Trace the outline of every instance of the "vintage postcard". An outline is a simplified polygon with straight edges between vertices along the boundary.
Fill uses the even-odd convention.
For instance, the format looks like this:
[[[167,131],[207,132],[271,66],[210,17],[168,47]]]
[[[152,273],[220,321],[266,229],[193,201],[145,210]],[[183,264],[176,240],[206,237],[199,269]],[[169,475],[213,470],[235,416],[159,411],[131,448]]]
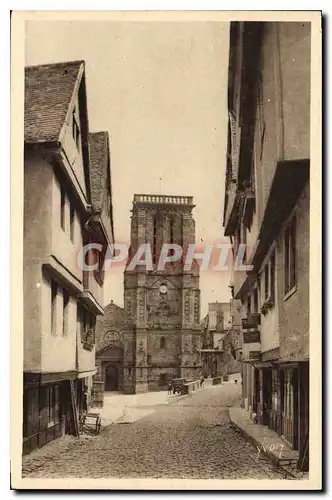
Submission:
[[[11,460],[13,489],[206,490],[318,490],[322,489],[321,310],[321,61],[321,12],[227,12],[217,11],[91,12],[14,12],[12,18],[12,386]]]

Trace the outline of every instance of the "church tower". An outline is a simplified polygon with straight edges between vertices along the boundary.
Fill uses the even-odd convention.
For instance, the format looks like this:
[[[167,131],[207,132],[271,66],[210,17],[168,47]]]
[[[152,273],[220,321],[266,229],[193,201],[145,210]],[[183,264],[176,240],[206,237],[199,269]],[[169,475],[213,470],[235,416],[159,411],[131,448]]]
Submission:
[[[192,216],[193,198],[181,196],[145,195],[134,195],[131,223],[131,245],[127,264],[124,274],[124,301],[126,324],[124,335],[124,393],[138,393],[161,389],[173,378],[182,377],[188,380],[197,379],[201,372],[200,341],[200,310],[199,265],[194,261],[190,270],[184,270],[184,258],[166,264],[164,270],[158,270],[158,264],[163,243],[179,244],[185,254],[189,244],[195,244],[195,224]],[[129,266],[139,248],[147,243],[150,247],[152,267],[145,265]],[[142,259],[147,258],[145,254]]]

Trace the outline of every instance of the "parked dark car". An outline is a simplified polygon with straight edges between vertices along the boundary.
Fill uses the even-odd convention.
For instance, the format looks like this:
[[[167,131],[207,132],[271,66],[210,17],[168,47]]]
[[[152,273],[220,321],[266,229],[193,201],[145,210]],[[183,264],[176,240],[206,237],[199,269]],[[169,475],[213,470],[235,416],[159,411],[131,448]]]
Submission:
[[[185,392],[185,386],[186,380],[183,378],[177,378],[172,380],[173,392],[173,394],[177,393],[180,394],[184,394]]]

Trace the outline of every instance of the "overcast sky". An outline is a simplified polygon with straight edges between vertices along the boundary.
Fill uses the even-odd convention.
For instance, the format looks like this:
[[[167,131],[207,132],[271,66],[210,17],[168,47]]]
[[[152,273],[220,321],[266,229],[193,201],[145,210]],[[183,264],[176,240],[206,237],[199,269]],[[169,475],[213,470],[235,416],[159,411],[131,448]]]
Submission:
[[[83,59],[86,63],[87,92],[90,132],[108,130],[111,139],[112,179],[115,237],[117,242],[129,242],[130,230],[130,213],[134,193],[172,194],[194,196],[197,242],[211,243],[223,241],[222,219],[227,127],[228,23],[214,22],[91,22],[35,21],[26,23],[26,64],[31,65]],[[203,316],[206,312],[208,302],[229,300],[229,275],[225,272],[201,271],[200,285]],[[123,267],[106,272],[105,299],[123,305]]]

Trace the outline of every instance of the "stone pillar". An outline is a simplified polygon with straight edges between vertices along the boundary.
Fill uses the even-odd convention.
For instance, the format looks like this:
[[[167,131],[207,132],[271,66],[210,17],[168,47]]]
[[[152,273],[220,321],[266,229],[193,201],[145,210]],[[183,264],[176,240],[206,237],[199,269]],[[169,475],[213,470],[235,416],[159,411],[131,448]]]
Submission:
[[[146,289],[141,286],[137,288],[137,301],[136,332],[135,366],[135,393],[148,392],[148,371],[147,356],[148,352],[147,339],[147,330],[146,325],[147,319],[146,296]]]
[[[133,394],[135,391],[135,353],[136,349],[135,334],[133,326],[131,329],[127,329],[123,332],[124,354],[123,380],[123,392],[126,394]]]

